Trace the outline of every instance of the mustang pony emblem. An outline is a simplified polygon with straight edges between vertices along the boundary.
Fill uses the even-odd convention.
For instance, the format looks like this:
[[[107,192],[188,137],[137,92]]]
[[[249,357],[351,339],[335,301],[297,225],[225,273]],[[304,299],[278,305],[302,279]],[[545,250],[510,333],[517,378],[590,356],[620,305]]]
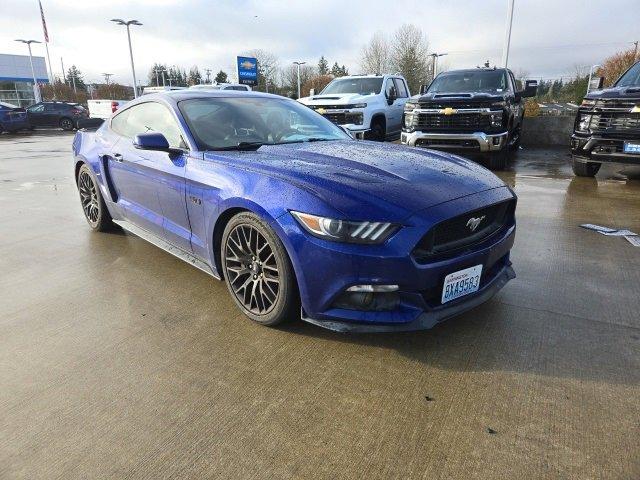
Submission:
[[[482,215],[484,216],[476,218],[472,217],[467,221],[466,226],[472,231],[470,232],[475,232],[475,231],[480,224],[485,218],[486,216]]]

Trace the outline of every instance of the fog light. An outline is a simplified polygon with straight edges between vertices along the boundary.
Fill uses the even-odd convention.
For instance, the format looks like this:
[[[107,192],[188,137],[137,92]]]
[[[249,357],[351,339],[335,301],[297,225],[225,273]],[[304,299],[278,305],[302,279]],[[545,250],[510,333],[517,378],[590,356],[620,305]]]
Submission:
[[[496,146],[500,144],[501,140],[501,138],[499,137],[494,137],[493,140],[493,145],[497,145]]]
[[[364,284],[362,285],[355,285],[347,289],[348,292],[376,292],[380,293],[387,292],[393,292],[399,290],[399,285],[370,285]]]

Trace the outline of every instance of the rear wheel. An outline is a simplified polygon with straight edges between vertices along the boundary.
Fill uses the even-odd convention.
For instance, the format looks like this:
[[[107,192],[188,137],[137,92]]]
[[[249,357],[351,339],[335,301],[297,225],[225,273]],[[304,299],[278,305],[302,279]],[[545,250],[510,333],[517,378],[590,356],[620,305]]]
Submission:
[[[246,316],[260,324],[272,326],[299,316],[299,300],[296,280],[290,260],[282,243],[273,230],[254,213],[244,212],[233,217],[226,226],[222,238],[221,255],[225,281],[233,299]]]
[[[72,130],[75,126],[73,120],[69,118],[65,117],[59,121],[59,125],[63,130],[68,131]]]
[[[112,220],[96,182],[90,172],[90,168],[84,163],[79,170],[77,180],[77,185],[84,214],[87,221],[92,229],[98,231],[104,231],[109,229],[112,225]]]
[[[598,172],[601,166],[601,163],[591,162],[585,162],[577,161],[574,157],[572,160],[572,170],[576,176],[585,177],[594,177]]]

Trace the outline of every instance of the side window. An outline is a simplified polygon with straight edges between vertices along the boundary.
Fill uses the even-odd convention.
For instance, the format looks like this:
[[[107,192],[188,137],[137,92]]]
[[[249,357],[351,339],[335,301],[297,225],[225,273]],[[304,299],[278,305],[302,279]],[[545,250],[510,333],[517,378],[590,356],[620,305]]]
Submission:
[[[152,102],[147,102],[132,107],[114,117],[111,124],[113,129],[118,133],[127,137],[132,138],[138,134],[149,132],[158,132],[163,134],[171,147],[179,148],[184,146],[180,129],[168,108],[158,103]],[[119,119],[125,113],[127,114],[125,118]]]
[[[387,98],[388,98],[391,92],[391,89],[394,88],[394,84],[392,79],[387,79],[385,86],[385,94]]]
[[[404,80],[395,77],[394,81],[398,98],[404,98],[408,97],[408,93],[406,88],[405,85]]]
[[[44,109],[45,113],[50,113],[54,112],[58,110],[56,105],[54,104],[48,103],[44,105]]]
[[[40,104],[29,107],[27,110],[31,113],[40,113],[44,111],[44,104]]]

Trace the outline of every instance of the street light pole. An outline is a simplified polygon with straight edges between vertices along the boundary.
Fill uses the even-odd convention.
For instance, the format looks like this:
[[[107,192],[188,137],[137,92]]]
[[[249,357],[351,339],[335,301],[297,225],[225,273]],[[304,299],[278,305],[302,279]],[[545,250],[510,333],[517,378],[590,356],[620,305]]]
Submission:
[[[506,27],[504,44],[503,49],[502,64],[504,68],[507,68],[508,64],[511,34],[513,17],[514,0],[507,0],[508,6],[507,19],[507,23]]]
[[[298,100],[301,96],[301,92],[300,73],[300,66],[306,64],[306,62],[300,62],[296,61],[292,63],[296,65],[297,65],[297,94]]]
[[[433,53],[429,55],[432,57],[432,70],[433,78],[434,80],[437,74],[437,58],[443,56],[448,55],[448,53]]]
[[[588,94],[590,90],[591,81],[593,72],[595,68],[598,68],[602,65],[592,65],[590,68],[588,81],[586,93]]]
[[[36,40],[29,40],[17,39],[14,41],[27,44],[29,53],[30,64],[34,86],[34,96],[37,103],[41,101],[41,96],[35,73],[32,57],[31,43],[42,43]]]
[[[142,23],[134,19],[134,20],[125,21],[121,19],[112,19],[111,21],[117,23],[115,24],[126,26],[127,32],[128,43],[130,55],[131,69],[132,70],[133,82],[134,98],[137,98],[138,94],[137,88],[137,84],[132,48],[130,32],[130,25],[142,26]]]

